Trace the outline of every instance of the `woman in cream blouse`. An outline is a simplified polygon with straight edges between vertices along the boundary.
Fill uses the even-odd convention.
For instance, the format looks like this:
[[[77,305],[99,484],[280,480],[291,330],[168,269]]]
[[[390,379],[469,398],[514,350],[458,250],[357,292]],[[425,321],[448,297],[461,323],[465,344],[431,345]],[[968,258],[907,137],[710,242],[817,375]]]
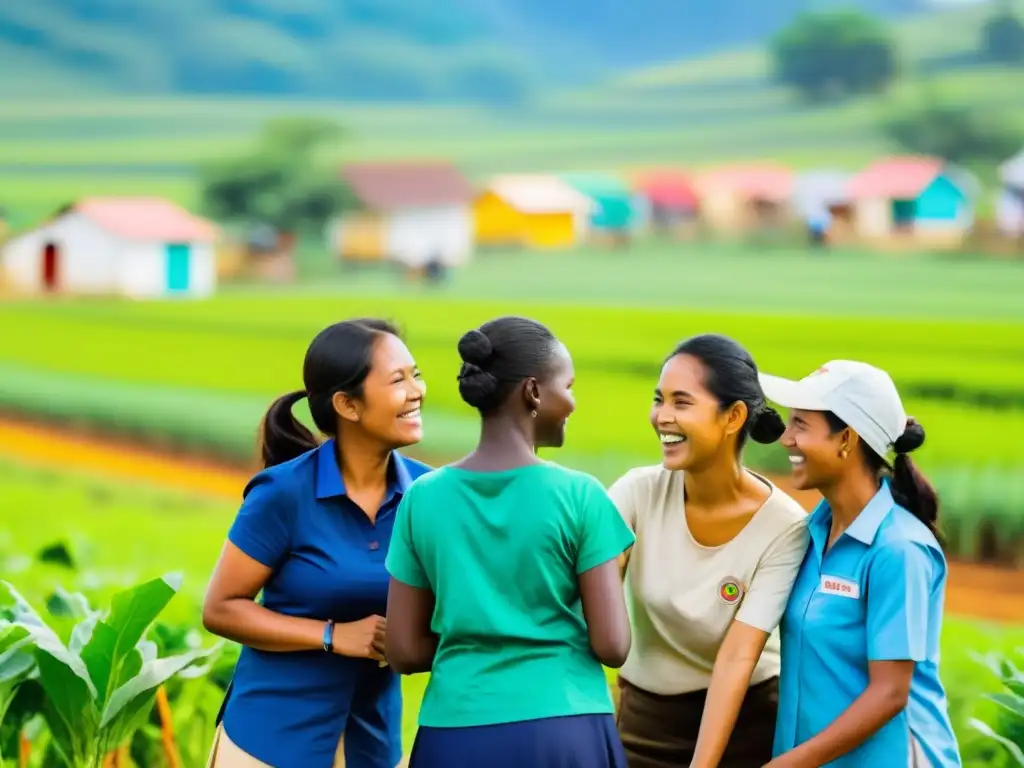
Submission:
[[[740,344],[721,335],[702,335],[682,343],[664,363],[650,418],[664,450],[662,464],[628,471],[608,491],[635,534],[637,543],[622,559],[633,632],[632,648],[619,676],[621,693],[617,723],[631,768],[691,767],[698,768],[760,768],[770,760],[778,704],[779,650],[777,627],[808,544],[806,516],[799,504],[767,480],[742,467],[739,456],[747,437],[764,444],[776,441],[785,429],[781,417],[766,405],[754,362]]]

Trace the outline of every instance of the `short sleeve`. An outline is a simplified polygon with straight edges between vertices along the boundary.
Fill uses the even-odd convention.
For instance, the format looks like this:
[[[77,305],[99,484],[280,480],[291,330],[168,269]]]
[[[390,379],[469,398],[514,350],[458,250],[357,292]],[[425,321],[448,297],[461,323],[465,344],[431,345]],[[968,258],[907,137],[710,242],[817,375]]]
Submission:
[[[579,511],[579,538],[577,546],[576,573],[580,574],[606,562],[616,559],[635,542],[635,536],[604,488],[597,480],[588,476],[580,497],[581,507]]]
[[[736,615],[736,620],[767,633],[774,631],[780,622],[809,545],[809,531],[806,520],[799,520],[788,528],[777,538],[755,571],[746,594]]]
[[[627,473],[614,482],[610,487],[607,492],[622,518],[630,529],[635,532],[637,527],[638,512],[637,508],[634,477],[631,473]]]
[[[869,661],[906,660],[921,662],[928,657],[928,615],[931,599],[934,562],[927,548],[910,541],[901,541],[881,548],[868,566],[866,619]]]
[[[430,589],[430,583],[419,556],[416,551],[412,534],[412,523],[413,495],[411,487],[403,497],[399,505],[385,563],[387,570],[392,577],[401,582],[420,589]]]
[[[260,473],[250,481],[243,493],[243,502],[229,530],[228,539],[244,553],[267,567],[274,569],[280,565],[290,550],[291,531],[295,513],[295,500],[283,485],[280,479],[266,473]]]

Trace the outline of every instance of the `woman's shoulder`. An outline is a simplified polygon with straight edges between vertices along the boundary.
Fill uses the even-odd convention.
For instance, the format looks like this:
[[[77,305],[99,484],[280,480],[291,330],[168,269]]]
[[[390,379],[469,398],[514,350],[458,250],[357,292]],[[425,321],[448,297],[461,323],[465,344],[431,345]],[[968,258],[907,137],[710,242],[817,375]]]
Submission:
[[[770,479],[754,473],[758,477],[768,484],[770,488],[770,494],[764,505],[764,511],[770,513],[765,516],[781,528],[787,528],[797,523],[806,523],[808,512],[793,496]]]
[[[631,468],[624,473],[615,481],[614,485],[627,486],[652,486],[666,483],[678,478],[682,479],[682,470],[670,470],[659,464],[655,465],[648,465]]]

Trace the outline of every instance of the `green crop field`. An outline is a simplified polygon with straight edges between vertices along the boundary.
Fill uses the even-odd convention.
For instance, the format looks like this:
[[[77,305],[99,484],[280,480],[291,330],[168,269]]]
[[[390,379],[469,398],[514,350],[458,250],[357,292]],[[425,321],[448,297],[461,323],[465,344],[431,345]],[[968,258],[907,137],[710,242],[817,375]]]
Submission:
[[[0,305],[0,325],[19,331],[0,335],[0,405],[58,420],[78,419],[249,460],[260,414],[274,395],[300,386],[301,356],[316,330],[349,315],[380,314],[399,320],[428,381],[427,436],[420,450],[435,458],[449,458],[469,448],[476,434],[475,415],[458,399],[456,341],[464,330],[501,313],[529,314],[549,324],[574,353],[578,410],[571,423],[568,447],[555,458],[610,480],[634,464],[657,462],[658,448],[646,419],[661,360],[681,338],[705,331],[723,332],[744,342],[764,370],[799,377],[832,358],[864,359],[889,370],[902,390],[909,411],[927,427],[930,441],[918,456],[944,494],[947,523],[958,555],[1019,559],[1024,541],[1024,474],[1017,436],[1024,425],[1024,309],[1019,301],[1024,272],[1012,264],[976,262],[969,267],[942,259],[855,261],[853,256],[785,257],[766,259],[721,253],[700,263],[692,252],[674,263],[665,252],[510,256],[481,259],[439,292],[386,286],[384,275],[349,273],[334,290],[324,286],[287,292],[243,288],[206,302],[24,301]],[[766,471],[786,466],[780,447],[750,446],[746,461]],[[554,280],[541,276],[546,262],[562,259]],[[585,286],[572,301],[574,273]],[[531,291],[531,280],[547,286]]]
[[[4,510],[5,527],[0,542],[0,571],[32,602],[41,605],[59,587],[84,593],[95,603],[101,603],[115,590],[171,571],[184,575],[183,589],[160,618],[167,624],[199,627],[199,608],[205,587],[235,509],[231,506],[177,493],[153,490],[144,486],[99,481],[79,474],[26,467],[0,461],[0,509]],[[996,710],[978,696],[998,688],[985,670],[971,658],[971,652],[1007,652],[1024,643],[1024,629],[1007,629],[947,618],[943,635],[943,677],[949,687],[950,709],[966,759],[977,761],[969,764],[1002,765],[992,760],[996,752],[964,725],[970,715],[991,716]],[[187,733],[193,743],[178,743],[184,756],[203,757],[212,737],[212,718],[222,694],[209,695],[206,716],[193,719],[206,725],[206,730],[177,725],[183,739]],[[404,739],[408,749],[415,734],[417,712],[427,677],[422,674],[405,679]],[[41,562],[37,553],[54,544],[63,544],[71,555],[73,567]],[[202,633],[202,641],[209,646],[214,639]]]

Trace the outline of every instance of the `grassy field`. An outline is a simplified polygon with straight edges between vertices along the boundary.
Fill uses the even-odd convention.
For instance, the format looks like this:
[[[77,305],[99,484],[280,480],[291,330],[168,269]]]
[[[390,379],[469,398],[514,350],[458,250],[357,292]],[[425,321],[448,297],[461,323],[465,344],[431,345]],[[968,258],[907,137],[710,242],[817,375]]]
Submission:
[[[185,576],[182,592],[173,600],[162,620],[175,624],[199,625],[199,607],[206,584],[235,509],[231,505],[182,494],[155,490],[139,485],[101,481],[71,472],[43,470],[0,461],[0,509],[5,509],[5,529],[0,542],[0,564],[4,577],[17,585],[30,601],[41,604],[57,587],[83,591],[95,603],[102,602],[113,590],[169,572],[180,572]],[[982,765],[992,752],[963,725],[969,715],[990,712],[987,703],[978,701],[980,693],[996,689],[986,672],[971,659],[971,652],[1007,651],[1024,643],[1024,628],[1007,629],[949,618],[943,633],[943,677],[949,687],[951,709],[966,756],[974,755]],[[421,675],[405,679],[406,700],[404,734],[406,746],[411,745],[426,677]],[[46,546],[63,542],[76,561],[74,570],[37,561],[36,554]],[[205,734],[194,748],[201,752],[212,734]],[[204,635],[205,644],[214,640]]]
[[[929,430],[929,441],[918,457],[942,490],[958,553],[969,557],[988,550],[986,526],[998,526],[997,549],[1012,560],[1024,550],[1024,478],[1016,436],[1024,426],[1024,307],[1017,299],[1024,290],[1024,271],[1004,263],[960,263],[939,259],[872,261],[849,254],[741,256],[733,252],[667,251],[651,247],[625,253],[485,256],[437,293],[387,282],[384,274],[345,273],[332,285],[286,292],[242,288],[205,302],[25,301],[0,304],[0,325],[21,330],[0,336],[1,406],[61,420],[88,420],[249,459],[260,414],[274,395],[298,387],[302,355],[315,331],[347,315],[382,314],[402,322],[428,382],[427,436],[421,448],[433,457],[451,457],[469,448],[476,434],[475,416],[458,398],[454,375],[458,367],[456,341],[464,330],[501,313],[528,314],[548,323],[569,346],[577,368],[578,411],[560,461],[587,469],[608,482],[631,466],[658,460],[646,413],[661,361],[679,339],[708,330],[726,333],[746,344],[764,370],[797,377],[834,358],[864,359],[892,372],[910,410]],[[763,470],[786,466],[780,447],[751,446],[746,459]]]
[[[771,158],[802,167],[834,166],[855,169],[891,148],[878,131],[878,122],[895,105],[916,94],[924,83],[980,109],[1008,109],[1024,120],[1024,109],[1014,97],[1023,83],[1020,72],[991,67],[937,68],[936,62],[974,50],[987,8],[961,8],[929,14],[895,25],[906,76],[885,97],[854,100],[840,105],[813,106],[802,103],[793,93],[772,83],[765,53],[755,48],[631,72],[582,90],[546,92],[527,105],[508,110],[462,104],[412,106],[218,98],[141,97],[123,98],[85,82],[64,89],[44,66],[43,86],[29,94],[17,80],[0,77],[0,98],[7,94],[0,120],[0,203],[11,208],[17,225],[24,225],[71,198],[88,193],[158,193],[190,204],[197,202],[193,174],[196,164],[243,147],[268,117],[312,113],[338,119],[350,134],[323,159],[329,163],[353,159],[437,156],[453,159],[474,179],[499,171],[592,169],[615,171],[629,167],[670,163],[701,166],[742,159]]]

